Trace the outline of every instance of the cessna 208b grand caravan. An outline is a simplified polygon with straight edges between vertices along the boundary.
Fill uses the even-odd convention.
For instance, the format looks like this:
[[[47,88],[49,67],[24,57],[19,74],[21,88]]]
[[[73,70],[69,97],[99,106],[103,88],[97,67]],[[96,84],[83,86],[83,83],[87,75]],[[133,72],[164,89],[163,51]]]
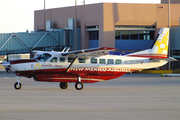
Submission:
[[[59,52],[39,52],[39,54],[32,59],[25,59],[10,61],[10,69],[16,73],[17,77],[17,81],[14,85],[15,89],[21,89],[21,84],[18,78],[21,76],[29,78],[33,78],[35,81],[52,82],[60,82],[60,88],[65,90],[68,86],[68,83],[75,83],[75,89],[79,90],[83,89],[83,83],[93,83],[98,82],[105,81],[119,77],[129,72],[139,71],[145,69],[155,68],[166,64],[169,59],[173,61],[173,58],[168,58],[168,54],[169,32],[169,28],[161,28],[158,35],[157,39],[153,45],[151,49],[149,49],[129,54],[123,56],[119,55],[108,55],[110,50],[114,52],[115,48],[103,47],[98,48],[81,50],[68,52],[69,51],[63,52],[65,51]]]

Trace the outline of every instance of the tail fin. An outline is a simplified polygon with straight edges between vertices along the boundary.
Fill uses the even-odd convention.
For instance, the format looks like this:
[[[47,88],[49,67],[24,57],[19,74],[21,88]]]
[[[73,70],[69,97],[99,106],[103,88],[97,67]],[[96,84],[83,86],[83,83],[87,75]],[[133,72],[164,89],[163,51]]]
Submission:
[[[168,52],[169,36],[169,28],[161,28],[159,32],[156,40],[151,49],[149,49],[137,52],[130,54],[126,55],[128,56],[137,57],[155,58],[162,59],[163,57],[163,59],[168,57]]]
[[[161,28],[158,35],[157,39],[151,50],[151,57],[154,58],[167,58],[168,56],[168,52],[169,38],[169,28]]]

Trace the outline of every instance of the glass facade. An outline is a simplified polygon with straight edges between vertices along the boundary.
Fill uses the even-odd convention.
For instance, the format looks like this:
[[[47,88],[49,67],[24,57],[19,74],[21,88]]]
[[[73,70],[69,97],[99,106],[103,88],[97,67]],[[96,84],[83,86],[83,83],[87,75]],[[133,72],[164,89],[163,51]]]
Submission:
[[[89,40],[98,40],[99,38],[99,31],[89,31]]]
[[[154,40],[155,32],[155,26],[115,26],[115,39],[118,40]]]
[[[146,31],[142,30],[144,31],[138,30],[116,30],[115,33],[115,39],[118,40],[118,39],[125,40],[154,40],[154,37],[155,31]]]
[[[99,47],[99,31],[89,31],[89,48],[94,48]]]

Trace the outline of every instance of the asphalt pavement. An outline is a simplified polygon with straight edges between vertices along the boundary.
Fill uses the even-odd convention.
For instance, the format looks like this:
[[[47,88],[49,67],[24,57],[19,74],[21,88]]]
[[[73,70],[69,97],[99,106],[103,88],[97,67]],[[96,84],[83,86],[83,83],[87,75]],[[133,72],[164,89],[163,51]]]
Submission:
[[[53,83],[37,82],[32,79],[25,78],[21,78],[20,81],[22,84],[21,90],[14,90],[14,84],[16,81],[16,75],[12,72],[7,73],[0,69],[0,120],[96,120],[162,120],[180,120],[180,77],[161,77],[160,74],[141,74],[137,73],[131,74],[127,74],[119,78],[104,82],[84,84],[84,89],[79,91],[74,88],[74,83],[70,83],[68,89],[62,91],[59,87],[59,83]]]

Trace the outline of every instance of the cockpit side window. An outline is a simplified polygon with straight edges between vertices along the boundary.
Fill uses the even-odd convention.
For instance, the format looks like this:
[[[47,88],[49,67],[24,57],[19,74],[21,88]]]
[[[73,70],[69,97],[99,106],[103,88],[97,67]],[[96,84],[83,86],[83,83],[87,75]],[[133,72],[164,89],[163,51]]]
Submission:
[[[53,55],[46,53],[44,53],[38,56],[36,56],[38,57],[34,59],[36,59],[43,62],[45,62]]]
[[[51,62],[56,63],[57,61],[57,57],[53,57],[50,61]]]

